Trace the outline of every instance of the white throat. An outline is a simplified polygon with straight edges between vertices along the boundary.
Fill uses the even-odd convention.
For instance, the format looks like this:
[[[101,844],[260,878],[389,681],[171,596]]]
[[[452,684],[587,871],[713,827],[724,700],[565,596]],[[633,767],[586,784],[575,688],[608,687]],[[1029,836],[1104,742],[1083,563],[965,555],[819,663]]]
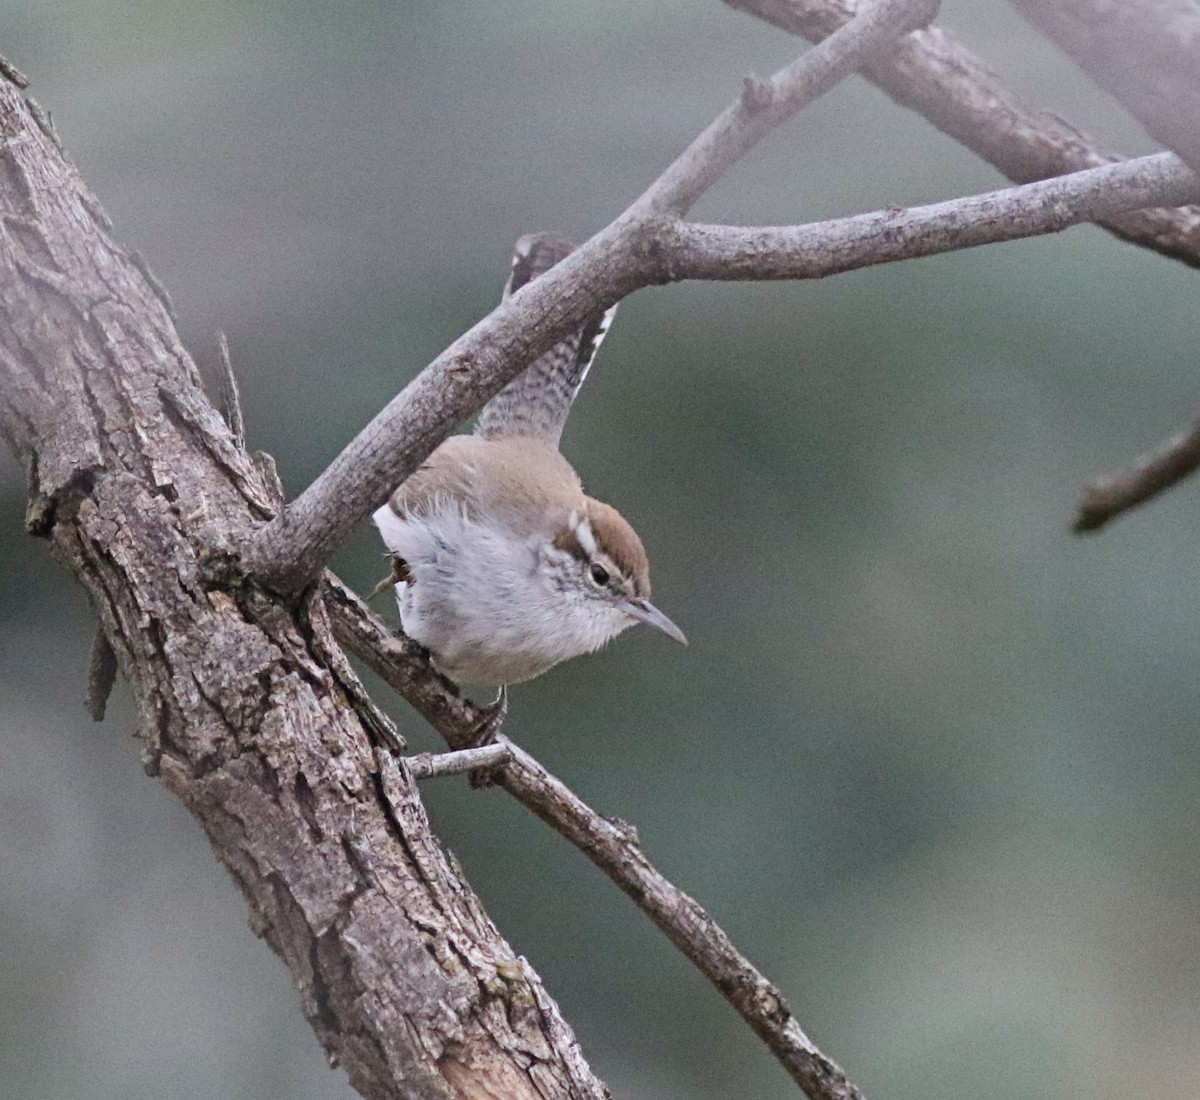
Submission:
[[[493,686],[519,683],[536,677],[560,661],[598,649],[635,622],[610,601],[589,590],[577,558],[552,544],[552,534],[543,531],[518,538],[507,528],[469,517],[460,505],[443,497],[421,512],[402,518],[385,505],[373,517],[388,547],[406,562],[412,580],[397,585],[397,598],[404,632],[430,650],[436,668],[457,682]],[[585,518],[572,515],[577,539],[594,553],[595,536]]]

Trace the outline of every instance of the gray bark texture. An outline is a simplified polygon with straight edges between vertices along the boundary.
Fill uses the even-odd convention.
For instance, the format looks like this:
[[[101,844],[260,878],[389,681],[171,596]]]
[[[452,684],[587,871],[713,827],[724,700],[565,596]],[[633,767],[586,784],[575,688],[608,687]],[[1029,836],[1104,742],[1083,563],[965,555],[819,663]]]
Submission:
[[[1104,168],[1113,158],[1066,124],[1024,106],[961,46],[934,27],[906,37],[897,50],[880,52],[887,35],[932,15],[934,0],[876,0],[855,32],[813,51],[769,81],[748,80],[742,99],[712,125],[632,210],[461,337],[371,424],[286,513],[267,457],[246,452],[227,357],[221,363],[222,416],[205,395],[197,368],[175,332],[169,301],[138,259],[114,241],[105,218],[34,105],[22,95],[23,78],[0,58],[0,432],[29,471],[28,531],[44,539],[90,595],[102,624],[92,659],[88,707],[100,718],[116,669],[133,685],[147,769],[187,804],[248,900],[252,925],[291,969],[307,1016],[329,1055],[368,1099],[607,1097],[537,975],[505,942],[431,831],[390,721],[371,704],[336,641],[355,648],[457,748],[468,742],[479,715],[322,569],[334,547],[451,428],[573,327],[638,287],[683,278],[797,278],[1060,228],[1090,216],[1118,235],[1200,267],[1197,210],[1136,210],[1196,198],[1195,177],[1171,156]],[[778,120],[865,60],[869,78],[1018,181],[1092,167],[1094,175],[912,211],[886,211],[823,225],[752,230],[682,223],[675,215]],[[600,818],[517,747],[503,742],[509,761],[493,779],[584,850],[714,983],[810,1096],[842,1099],[860,1094],[805,1035],[775,988],[742,956],[708,914],[649,865],[631,828]],[[1012,0],[1195,168],[1200,156],[1189,135],[1200,112],[1194,52],[1198,4],[1157,0]],[[858,9],[844,0],[725,0],[808,38],[825,39]],[[423,761],[430,774],[451,762]]]
[[[307,1017],[330,1056],[369,1099],[606,1097],[537,975],[512,952],[433,835],[410,777],[384,744],[395,735],[388,720],[372,707],[337,645],[322,603],[310,591],[287,601],[239,580],[227,566],[229,545],[276,512],[275,487],[205,396],[195,366],[174,330],[169,304],[135,259],[112,239],[103,212],[7,70],[0,85],[0,429],[29,472],[29,531],[43,538],[90,594],[107,640],[138,701],[145,766],[188,806],[248,900],[252,927],[290,967]]]

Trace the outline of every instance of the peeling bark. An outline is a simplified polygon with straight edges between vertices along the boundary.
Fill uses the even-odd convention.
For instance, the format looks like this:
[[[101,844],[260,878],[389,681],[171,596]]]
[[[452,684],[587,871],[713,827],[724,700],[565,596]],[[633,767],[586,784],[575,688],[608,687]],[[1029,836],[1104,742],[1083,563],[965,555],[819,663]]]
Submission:
[[[138,701],[145,766],[188,806],[247,899],[253,928],[284,961],[296,980],[305,1013],[328,1053],[366,1098],[606,1097],[536,974],[506,943],[432,833],[410,777],[385,745],[396,733],[370,703],[335,642],[322,604],[310,592],[288,601],[245,583],[228,567],[230,543],[275,514],[275,490],[204,394],[196,368],[175,332],[168,303],[131,254],[114,241],[99,206],[13,83],[0,83],[0,430],[27,468],[30,488],[29,531],[44,538],[87,590],[100,616],[103,634]]]

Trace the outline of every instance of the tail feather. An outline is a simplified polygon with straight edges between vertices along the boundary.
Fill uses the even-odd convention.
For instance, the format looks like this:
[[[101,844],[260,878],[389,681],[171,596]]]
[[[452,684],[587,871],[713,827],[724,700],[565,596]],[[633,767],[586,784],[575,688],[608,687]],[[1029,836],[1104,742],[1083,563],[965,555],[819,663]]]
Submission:
[[[616,311],[614,307],[589,319],[581,329],[553,347],[511,382],[484,407],[477,421],[476,433],[486,438],[517,435],[542,439],[557,446],[574,401]],[[504,291],[505,298],[544,273],[572,252],[576,246],[570,241],[548,234],[530,234],[518,240],[513,257],[511,274]]]

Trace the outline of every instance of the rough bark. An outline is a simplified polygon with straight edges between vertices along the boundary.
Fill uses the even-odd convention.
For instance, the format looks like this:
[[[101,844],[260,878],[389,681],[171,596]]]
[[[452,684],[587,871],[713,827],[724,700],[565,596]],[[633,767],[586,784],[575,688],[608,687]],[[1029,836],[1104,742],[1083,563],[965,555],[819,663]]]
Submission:
[[[779,990],[739,951],[723,928],[691,897],[674,885],[650,862],[633,825],[601,816],[528,754],[501,734],[496,747],[505,749],[509,761],[491,777],[499,785],[579,849],[647,915],[698,970],[713,984],[812,1100],[863,1100],[860,1090],[807,1036]],[[420,712],[453,748],[466,744],[484,716],[479,709],[453,693],[424,656],[410,654],[408,644],[396,636],[330,573],[325,574],[325,598],[336,636]]]
[[[29,531],[44,538],[87,590],[99,613],[104,634],[139,703],[145,764],[189,807],[247,898],[253,926],[292,970],[306,1015],[331,1058],[345,1066],[356,1089],[369,1098],[606,1096],[536,975],[508,946],[432,834],[409,775],[382,746],[391,733],[387,719],[373,709],[334,641],[322,604],[308,594],[287,602],[239,581],[225,567],[229,542],[271,516],[277,507],[271,487],[205,396],[160,292],[112,237],[97,203],[13,83],[0,80],[0,428],[29,471]]]

